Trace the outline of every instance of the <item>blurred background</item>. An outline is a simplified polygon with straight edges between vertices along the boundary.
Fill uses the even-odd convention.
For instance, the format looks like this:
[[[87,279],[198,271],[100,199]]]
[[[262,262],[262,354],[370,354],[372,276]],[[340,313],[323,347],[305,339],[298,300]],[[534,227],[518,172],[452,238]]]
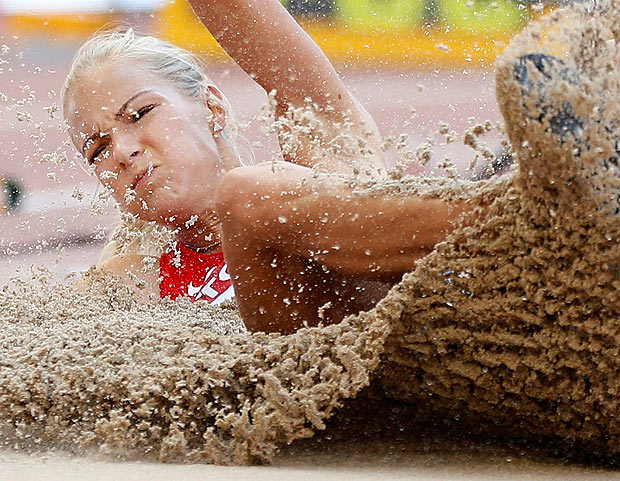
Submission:
[[[60,91],[72,57],[81,42],[98,29],[108,25],[129,24],[142,33],[155,34],[204,56],[211,79],[226,93],[244,130],[247,147],[257,161],[269,160],[278,154],[277,140],[266,135],[261,122],[256,119],[266,101],[264,93],[236,67],[197,20],[184,0],[0,0],[0,219],[0,282],[17,275],[28,275],[33,265],[44,265],[60,278],[71,272],[84,270],[95,263],[109,233],[118,221],[118,211],[105,197],[68,141],[62,119]],[[384,136],[395,139],[387,154],[391,164],[408,161],[419,148],[433,147],[432,159],[426,165],[407,163],[408,172],[473,177],[484,174],[490,155],[501,155],[501,135],[496,126],[501,120],[495,101],[493,62],[511,37],[532,19],[549,11],[556,5],[509,0],[281,0],[336,65],[345,82],[375,118]],[[477,150],[463,144],[465,130],[486,121],[487,136],[482,137]]]

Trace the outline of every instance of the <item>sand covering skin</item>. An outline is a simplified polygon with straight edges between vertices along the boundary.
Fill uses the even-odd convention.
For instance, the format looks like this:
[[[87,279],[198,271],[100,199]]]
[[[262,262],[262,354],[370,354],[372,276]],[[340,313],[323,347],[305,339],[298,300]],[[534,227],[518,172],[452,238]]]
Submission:
[[[483,206],[483,219],[458,230],[418,264],[372,311],[351,317],[336,326],[301,330],[291,335],[245,334],[234,309],[162,301],[145,307],[132,301],[126,290],[107,281],[94,279],[91,291],[81,294],[61,286],[25,284],[5,287],[0,293],[0,433],[6,446],[58,446],[80,452],[93,450],[125,457],[155,456],[159,460],[223,463],[269,462],[281,445],[312,435],[337,408],[369,385],[376,394],[432,406],[447,413],[469,413],[530,438],[553,437],[560,444],[614,455],[620,451],[619,313],[620,307],[620,222],[617,216],[620,181],[615,140],[619,75],[616,56],[620,12],[613,7],[587,5],[556,13],[517,37],[498,63],[498,97],[520,165],[511,175],[486,182],[446,186],[446,182],[403,180],[386,188],[407,195],[467,196],[476,210]],[[561,60],[538,69],[532,53],[546,52]],[[558,110],[574,121],[569,130],[558,119]],[[524,67],[531,77],[528,85],[519,77]]]

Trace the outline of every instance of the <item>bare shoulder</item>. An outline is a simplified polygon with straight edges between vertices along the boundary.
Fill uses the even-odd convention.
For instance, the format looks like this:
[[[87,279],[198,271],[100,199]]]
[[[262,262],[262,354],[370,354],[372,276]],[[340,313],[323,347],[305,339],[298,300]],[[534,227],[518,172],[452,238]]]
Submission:
[[[135,288],[145,299],[151,294],[159,295],[159,259],[138,254],[126,254],[124,255],[114,255],[101,262],[97,267],[97,271],[116,275],[125,284]]]
[[[285,161],[277,162],[264,162],[249,166],[238,167],[230,170],[221,178],[216,188],[215,195],[216,202],[221,211],[219,215],[226,215],[226,210],[235,205],[240,203],[240,199],[251,201],[260,200],[263,205],[270,203],[265,201],[279,202],[284,195],[298,193],[314,179],[315,173],[309,168]]]

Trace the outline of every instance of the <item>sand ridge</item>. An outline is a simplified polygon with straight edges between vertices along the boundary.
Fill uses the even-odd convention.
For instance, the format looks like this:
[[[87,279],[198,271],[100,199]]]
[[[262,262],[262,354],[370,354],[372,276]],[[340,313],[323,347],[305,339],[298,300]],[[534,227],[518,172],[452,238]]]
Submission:
[[[110,280],[94,278],[92,289],[79,293],[69,286],[47,286],[45,290],[31,283],[3,289],[0,295],[3,328],[0,337],[0,433],[5,445],[26,448],[61,448],[80,453],[96,451],[127,458],[154,457],[163,461],[179,460],[222,464],[270,461],[279,445],[310,436],[345,398],[352,396],[369,383],[369,374],[376,367],[387,327],[383,321],[365,316],[339,325],[320,329],[304,329],[291,336],[245,333],[234,306],[212,307],[203,303],[155,301],[147,305],[133,301],[130,290]]]
[[[404,309],[387,342],[379,382],[396,398],[425,403],[449,413],[472,413],[492,422],[503,432],[532,439],[550,438],[561,447],[614,458],[620,449],[618,358],[620,326],[620,223],[618,219],[620,176],[614,119],[618,119],[618,68],[615,41],[618,37],[618,9],[603,3],[582,5],[559,11],[516,37],[497,64],[497,95],[520,166],[515,174],[484,185],[489,192],[474,194],[472,201],[481,204],[491,201],[483,221],[457,231],[419,264],[391,293],[391,301],[398,297]],[[534,83],[526,88],[518,80],[522,65],[526,65]],[[541,71],[536,66],[539,52],[556,56]],[[570,121],[577,119],[574,129],[564,128]]]

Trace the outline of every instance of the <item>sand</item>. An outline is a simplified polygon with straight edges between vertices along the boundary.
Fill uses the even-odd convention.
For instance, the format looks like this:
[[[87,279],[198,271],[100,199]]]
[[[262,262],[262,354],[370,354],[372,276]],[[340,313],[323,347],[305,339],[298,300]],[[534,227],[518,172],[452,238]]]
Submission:
[[[7,445],[27,449],[40,446],[61,447],[80,454],[95,451],[123,457],[153,456],[162,461],[196,461],[223,464],[271,461],[279,444],[310,436],[345,398],[352,397],[369,383],[369,375],[377,365],[380,346],[387,330],[383,320],[366,324],[363,317],[323,329],[305,329],[292,336],[257,334],[234,334],[242,329],[235,310],[187,302],[158,301],[145,305],[132,300],[131,291],[106,279],[94,279],[92,288],[78,294],[72,287],[21,284],[0,294],[3,329],[0,335],[0,432]]]
[[[465,481],[474,479],[478,481],[535,479],[541,481],[604,481],[617,479],[617,471],[562,464],[552,461],[513,456],[495,452],[483,454],[431,452],[386,451],[384,445],[367,447],[355,448],[329,454],[325,450],[319,451],[284,453],[278,456],[273,466],[219,466],[199,464],[167,464],[139,461],[128,461],[122,462],[90,458],[53,455],[35,456],[0,453],[0,481],[15,481],[21,479],[44,479],[48,481],[67,481],[87,479],[95,481],[114,480],[141,481],[145,479],[163,480],[173,478],[179,481],[195,481],[219,479],[228,481],[253,479],[260,481],[333,479],[342,481],[385,480]]]
[[[334,427],[327,420],[343,418],[358,431],[373,423],[374,407],[400,403],[414,409],[379,419],[414,437],[417,425],[430,418],[437,427],[487,439],[509,439],[551,449],[551,454],[614,464],[620,450],[618,355],[620,297],[618,195],[620,184],[615,140],[619,75],[614,40],[618,39],[619,11],[604,4],[584,5],[560,11],[518,35],[497,63],[498,98],[519,166],[508,176],[474,183],[396,178],[388,185],[371,189],[371,196],[384,188],[405,195],[438,195],[467,198],[474,208],[475,222],[466,222],[412,269],[373,310],[348,318],[339,325],[301,330],[291,335],[244,333],[234,308],[158,301],[145,306],[133,301],[127,290],[109,280],[93,278],[92,286],[81,293],[67,286],[23,284],[0,289],[0,439],[5,448],[19,448],[20,453],[55,451],[120,459],[192,463],[241,464],[271,463],[280,448]],[[533,60],[518,60],[542,50],[562,58],[539,73]],[[558,130],[557,112],[567,113],[580,124],[574,130]],[[529,88],[518,82],[519,68],[525,66],[533,77]],[[553,43],[540,34],[551,29]],[[79,461],[57,461],[66,467]],[[540,82],[549,73],[555,81]]]
[[[389,295],[390,302],[400,302],[402,310],[387,341],[379,382],[395,398],[427,403],[444,415],[465,414],[513,436],[547,440],[575,455],[617,459],[619,445],[617,360],[618,356],[619,273],[618,172],[614,119],[618,118],[617,105],[618,79],[617,50],[607,42],[618,37],[618,10],[601,5],[592,9],[582,6],[559,12],[517,37],[497,63],[497,96],[519,164],[517,173],[487,184],[474,197],[479,204],[490,203],[483,220],[460,230],[417,265]],[[516,58],[549,50],[563,60],[549,67],[546,74],[556,79],[522,97],[515,71]],[[572,114],[581,124],[573,132],[557,128],[557,115]],[[542,77],[531,60],[526,61],[535,85]],[[553,24],[553,44],[545,42],[540,34]]]

